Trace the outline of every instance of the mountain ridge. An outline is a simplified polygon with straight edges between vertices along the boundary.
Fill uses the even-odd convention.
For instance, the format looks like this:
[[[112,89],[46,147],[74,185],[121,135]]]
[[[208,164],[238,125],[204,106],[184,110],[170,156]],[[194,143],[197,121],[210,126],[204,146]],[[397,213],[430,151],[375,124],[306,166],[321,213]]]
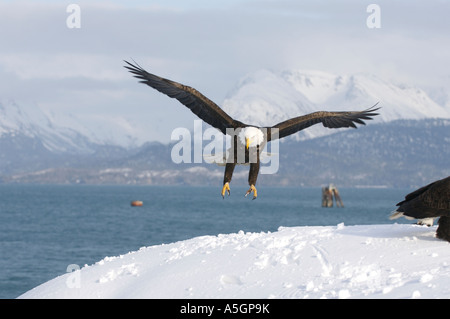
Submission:
[[[367,109],[377,103],[381,108],[380,113],[372,122],[386,122],[401,119],[450,118],[450,103],[444,103],[444,92],[439,95],[442,105],[438,104],[423,89],[390,83],[370,74],[336,75],[322,71],[300,70],[286,70],[277,72],[262,69],[241,78],[228,93],[221,107],[234,118],[252,125],[271,126],[289,118],[322,110],[334,111]],[[149,142],[141,138],[145,129],[128,119],[125,110],[122,116],[97,115],[89,117],[67,113],[63,109],[50,111],[41,109],[37,103],[17,103],[13,100],[0,101],[0,138],[6,134],[22,134],[40,139],[45,147],[51,151],[69,153],[93,153],[93,144],[122,146],[131,149]],[[301,140],[335,133],[339,130],[331,130],[316,125],[294,135],[297,140]]]
[[[442,119],[425,119],[423,120],[399,120],[386,123],[376,123],[356,130],[350,129],[334,134],[301,141],[285,140],[279,144],[279,169],[273,174],[260,174],[257,185],[317,187],[331,182],[343,187],[365,186],[406,187],[416,187],[450,175],[448,160],[450,156],[450,120]],[[39,169],[31,169],[6,173],[0,164],[0,180],[4,183],[88,184],[199,185],[220,185],[223,178],[223,167],[205,163],[189,163],[175,164],[171,159],[171,151],[174,144],[165,144],[152,142],[131,151],[120,148],[113,153],[108,149],[100,150],[93,155],[71,156],[69,161],[66,157],[51,165],[45,165],[45,160]],[[243,186],[247,185],[248,166],[237,167],[231,184]]]
[[[373,122],[386,122],[401,119],[450,118],[450,107],[438,105],[423,89],[389,83],[373,75],[362,74],[348,75],[336,75],[321,71],[287,70],[279,72],[274,72],[267,70],[260,70],[244,77],[225,99],[223,107],[226,112],[245,123],[254,124],[262,126],[271,126],[292,117],[317,111],[351,111],[367,109],[377,103],[380,108],[380,115],[374,118]],[[295,134],[297,141],[336,133],[336,130],[330,130],[317,125]]]
[[[379,101],[380,115],[356,130],[342,129],[333,130],[316,125],[282,140],[281,147],[288,145],[291,151],[281,154],[280,161],[287,160],[288,164],[280,165],[279,177],[261,176],[260,181],[268,180],[272,185],[316,185],[334,178],[342,185],[371,184],[384,184],[378,176],[384,176],[386,185],[408,185],[408,175],[414,186],[432,176],[439,177],[439,170],[448,175],[448,163],[440,159],[444,153],[450,159],[450,139],[448,127],[450,116],[450,103],[438,104],[423,90],[389,83],[371,75],[335,75],[327,72],[291,70],[276,72],[263,69],[243,77],[229,93],[223,102],[223,109],[236,119],[251,124],[271,126],[290,117],[321,110],[359,110],[370,107],[380,95],[385,97]],[[138,129],[129,131],[121,129],[128,126],[126,117],[117,122],[108,118],[100,127],[90,126],[71,114],[52,114],[42,110],[35,104],[19,104],[12,100],[0,102],[0,177],[3,182],[44,183],[132,183],[200,184],[220,182],[223,175],[222,168],[215,168],[203,163],[177,165],[171,160],[170,151],[173,145],[150,141],[136,144]],[[355,159],[363,162],[364,154],[370,154],[386,167],[397,167],[399,171],[388,169],[392,177],[383,173],[383,167],[376,167],[377,174],[363,173],[372,169]],[[407,162],[413,162],[412,167],[419,173],[420,165],[414,158],[422,159],[424,170],[422,178],[412,177],[413,171],[407,169]],[[285,167],[295,167],[302,172],[310,170],[305,163],[313,166],[320,174],[299,174],[286,171]],[[331,159],[330,154],[336,154],[340,166],[328,165],[324,159]],[[247,172],[237,170],[233,180],[246,180]],[[400,157],[403,167],[392,154],[397,154],[397,149],[402,149],[404,154]],[[424,153],[433,154],[439,161],[423,157]],[[360,181],[354,176],[359,169]],[[214,176],[214,181],[209,181],[208,176]],[[339,170],[342,178],[335,177]],[[317,162],[327,169],[321,170]],[[445,100],[441,91],[441,102]],[[345,162],[353,163],[350,168]],[[364,161],[373,161],[366,157]]]

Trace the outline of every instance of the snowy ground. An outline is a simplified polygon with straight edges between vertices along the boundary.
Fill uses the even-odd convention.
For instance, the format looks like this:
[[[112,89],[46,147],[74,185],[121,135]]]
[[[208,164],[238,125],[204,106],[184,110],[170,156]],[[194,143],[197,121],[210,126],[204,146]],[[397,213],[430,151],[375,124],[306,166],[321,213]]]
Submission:
[[[85,266],[80,270],[60,276],[29,291],[18,298],[450,298],[450,243],[435,238],[436,226],[431,227],[401,224],[358,226],[338,226],[280,228],[276,233],[239,233],[224,235],[199,237],[175,243],[142,248],[138,251],[115,257],[107,257],[93,265]]]

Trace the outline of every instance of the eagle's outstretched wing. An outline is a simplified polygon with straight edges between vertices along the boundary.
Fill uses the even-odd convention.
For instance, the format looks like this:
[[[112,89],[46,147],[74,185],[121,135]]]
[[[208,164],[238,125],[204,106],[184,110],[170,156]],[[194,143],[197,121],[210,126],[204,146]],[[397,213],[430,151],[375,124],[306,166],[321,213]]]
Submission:
[[[364,125],[366,123],[362,120],[371,120],[373,116],[379,115],[375,112],[380,108],[374,108],[378,103],[368,109],[363,111],[332,112],[322,111],[311,113],[306,115],[293,118],[279,123],[271,127],[278,129],[278,138],[282,138],[295,133],[318,123],[322,123],[324,127],[333,128],[338,128],[351,127],[356,128],[356,123]],[[271,140],[273,140],[277,136],[272,136]]]
[[[195,89],[173,81],[157,76],[146,71],[138,65],[134,65],[124,60],[129,65],[125,66],[136,78],[141,79],[140,83],[144,83],[164,94],[172,98],[176,99],[188,108],[201,119],[212,126],[218,129],[226,135],[226,128],[234,128],[240,126],[242,123],[233,119],[216,104]]]

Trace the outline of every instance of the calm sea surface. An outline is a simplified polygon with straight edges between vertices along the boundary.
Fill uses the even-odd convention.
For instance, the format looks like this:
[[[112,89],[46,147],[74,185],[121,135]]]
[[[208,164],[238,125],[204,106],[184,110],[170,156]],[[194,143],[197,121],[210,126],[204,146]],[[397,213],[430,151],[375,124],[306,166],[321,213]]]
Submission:
[[[221,198],[220,187],[143,186],[25,185],[0,185],[0,298],[14,298],[36,286],[55,277],[65,273],[68,265],[75,264],[82,266],[95,263],[107,256],[115,256],[137,250],[141,247],[173,242],[203,235],[213,235],[237,232],[241,230],[248,232],[275,231],[281,226],[299,226],[336,225],[342,222],[346,225],[393,223],[388,218],[396,203],[404,198],[410,189],[339,189],[345,208],[321,208],[321,188],[274,188],[258,186],[258,200],[243,197],[247,187],[232,186],[231,197]],[[144,207],[130,207],[131,200],[140,200],[144,202]],[[402,219],[395,222],[409,222]]]

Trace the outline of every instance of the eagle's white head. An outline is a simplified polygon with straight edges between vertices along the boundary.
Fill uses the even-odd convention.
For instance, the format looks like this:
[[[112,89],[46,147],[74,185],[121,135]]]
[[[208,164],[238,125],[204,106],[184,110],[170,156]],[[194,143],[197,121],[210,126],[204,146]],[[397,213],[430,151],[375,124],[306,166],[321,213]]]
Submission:
[[[244,127],[239,133],[239,138],[241,143],[246,146],[247,150],[250,147],[255,147],[261,145],[264,141],[264,135],[262,131],[259,128],[255,127]]]

